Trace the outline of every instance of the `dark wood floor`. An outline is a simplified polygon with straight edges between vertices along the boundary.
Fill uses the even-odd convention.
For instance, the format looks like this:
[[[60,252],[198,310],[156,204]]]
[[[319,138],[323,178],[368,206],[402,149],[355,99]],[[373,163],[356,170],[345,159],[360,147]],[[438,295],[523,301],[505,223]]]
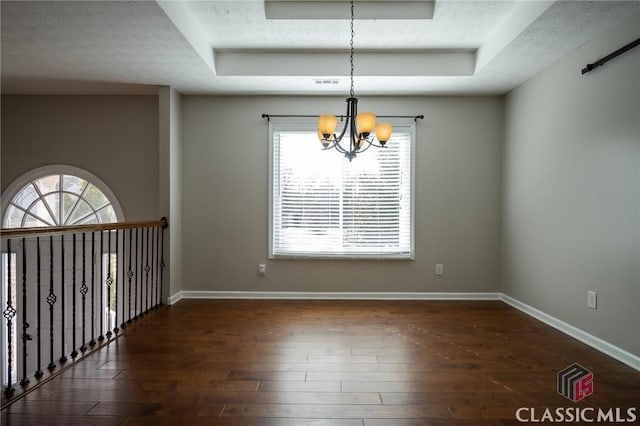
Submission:
[[[534,407],[541,415],[544,408],[569,407],[640,407],[640,373],[574,340],[500,302],[312,301],[217,301],[185,300],[143,319],[110,345],[92,354],[2,411],[2,425],[290,425],[391,426],[414,425],[496,425],[517,424],[515,413],[519,407]],[[594,373],[595,393],[577,404],[556,393],[556,373],[576,361]]]

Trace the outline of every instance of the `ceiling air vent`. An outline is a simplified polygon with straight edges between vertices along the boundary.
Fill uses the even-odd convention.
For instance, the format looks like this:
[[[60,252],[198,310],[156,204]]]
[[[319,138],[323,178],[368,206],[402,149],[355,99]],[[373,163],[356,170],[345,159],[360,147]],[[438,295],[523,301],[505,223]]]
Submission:
[[[338,79],[315,79],[314,81],[316,85],[336,85],[338,84],[340,80]]]

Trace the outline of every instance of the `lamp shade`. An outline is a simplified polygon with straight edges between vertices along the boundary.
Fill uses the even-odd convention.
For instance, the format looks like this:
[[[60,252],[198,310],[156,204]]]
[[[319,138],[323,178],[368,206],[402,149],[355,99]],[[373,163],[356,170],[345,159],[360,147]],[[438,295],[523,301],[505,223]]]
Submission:
[[[333,115],[320,115],[318,118],[318,132],[322,135],[324,139],[328,139],[334,134],[337,124],[337,117]]]
[[[388,141],[391,136],[392,132],[392,125],[389,123],[380,123],[375,126],[375,133],[377,138],[381,145],[383,145]]]
[[[375,113],[367,112],[357,114],[356,119],[356,124],[357,130],[359,134],[368,135],[374,130],[376,119]]]
[[[320,141],[325,148],[328,147],[331,142],[334,138],[332,133],[328,138],[324,138],[324,137],[318,128],[317,134]]]

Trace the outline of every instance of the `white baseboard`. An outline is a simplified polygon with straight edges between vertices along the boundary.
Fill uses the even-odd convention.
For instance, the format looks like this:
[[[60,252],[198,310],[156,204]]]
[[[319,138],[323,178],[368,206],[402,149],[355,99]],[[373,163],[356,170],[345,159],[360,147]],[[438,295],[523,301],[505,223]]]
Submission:
[[[538,320],[568,335],[633,368],[640,371],[640,357],[626,351],[614,345],[588,333],[535,308],[505,294],[501,294],[501,300],[513,307]]]
[[[265,292],[243,291],[191,291],[185,290],[174,294],[168,298],[168,304],[172,305],[183,299],[246,299],[331,300],[500,300],[534,318],[539,320],[552,327],[639,371],[640,371],[640,357],[630,353],[614,345],[588,333],[507,295],[499,292]]]
[[[500,300],[501,293],[477,292],[265,292],[243,291],[181,291],[169,297],[169,304],[173,304],[182,299],[262,299],[315,300]]]
[[[182,292],[180,291],[172,295],[170,295],[167,299],[167,303],[168,305],[172,305],[183,299]]]

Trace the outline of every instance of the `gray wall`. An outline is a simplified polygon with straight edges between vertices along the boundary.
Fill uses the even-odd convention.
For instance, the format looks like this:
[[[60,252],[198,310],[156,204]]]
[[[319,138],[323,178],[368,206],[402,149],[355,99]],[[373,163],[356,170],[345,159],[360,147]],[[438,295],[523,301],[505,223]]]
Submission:
[[[2,130],[1,182],[3,191],[14,179],[35,168],[50,164],[68,164],[88,170],[105,182],[116,195],[123,209],[127,221],[158,219],[158,96],[2,96],[1,114]]]
[[[640,213],[640,49],[636,49],[583,77],[579,72],[583,67],[640,36],[640,15],[636,14],[618,27],[604,33],[509,94],[506,103],[506,127],[503,171],[502,288],[504,293],[640,356]],[[598,291],[598,310],[587,309],[587,290]]]
[[[268,125],[260,113],[281,114],[317,114],[324,111],[342,113],[345,107],[344,98],[315,97],[203,97],[187,96],[182,99],[183,184],[183,290],[270,291],[322,291],[399,292],[406,291],[483,292],[499,290],[500,196],[500,157],[503,123],[503,102],[501,97],[426,97],[360,98],[360,109],[372,110],[379,114],[424,114],[426,118],[417,124],[416,199],[416,261],[312,260],[268,260]],[[434,277],[434,263],[445,263],[445,277]],[[268,273],[264,278],[257,275],[257,263],[267,263]]]

